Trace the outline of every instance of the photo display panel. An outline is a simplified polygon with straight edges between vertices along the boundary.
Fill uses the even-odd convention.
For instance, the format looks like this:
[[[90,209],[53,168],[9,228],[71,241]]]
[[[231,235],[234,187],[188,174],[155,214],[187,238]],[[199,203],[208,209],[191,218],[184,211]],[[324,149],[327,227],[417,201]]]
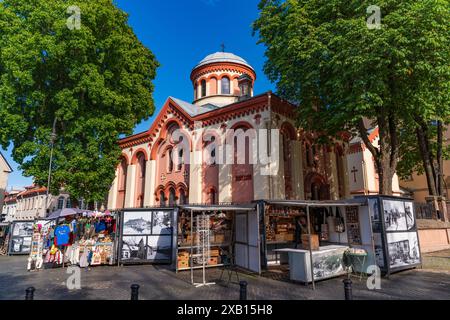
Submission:
[[[421,257],[416,225],[413,202],[412,200],[389,198],[382,198],[383,222],[386,234],[386,242],[388,258],[386,262],[389,271],[394,271],[408,268],[421,264]]]
[[[150,262],[161,263],[170,263],[172,259],[173,242],[172,238],[173,232],[173,220],[174,214],[172,210],[151,210],[147,211],[126,211],[122,213],[122,227],[120,249],[120,261],[124,263],[146,263]]]

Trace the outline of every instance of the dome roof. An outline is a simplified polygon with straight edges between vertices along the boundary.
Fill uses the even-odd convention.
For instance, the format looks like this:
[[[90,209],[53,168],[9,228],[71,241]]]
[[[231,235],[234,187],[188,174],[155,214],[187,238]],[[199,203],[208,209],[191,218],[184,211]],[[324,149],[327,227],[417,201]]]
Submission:
[[[234,54],[225,52],[217,52],[207,56],[197,64],[194,68],[195,69],[201,66],[213,63],[220,62],[230,62],[239,64],[244,65],[248,67],[253,70],[255,70],[253,68],[247,61],[240,57]]]

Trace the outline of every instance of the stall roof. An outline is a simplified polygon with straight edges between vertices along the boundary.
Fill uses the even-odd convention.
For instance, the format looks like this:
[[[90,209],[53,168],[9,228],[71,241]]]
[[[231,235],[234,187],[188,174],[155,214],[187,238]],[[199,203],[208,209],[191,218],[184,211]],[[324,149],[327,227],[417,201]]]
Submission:
[[[311,207],[340,207],[357,206],[361,206],[366,204],[366,198],[354,198],[356,199],[334,200],[315,201],[311,200],[263,200],[267,204],[285,206]]]
[[[181,210],[182,209],[196,211],[251,211],[255,210],[256,206],[256,203],[253,203],[249,204],[234,204],[212,205],[180,205]]]

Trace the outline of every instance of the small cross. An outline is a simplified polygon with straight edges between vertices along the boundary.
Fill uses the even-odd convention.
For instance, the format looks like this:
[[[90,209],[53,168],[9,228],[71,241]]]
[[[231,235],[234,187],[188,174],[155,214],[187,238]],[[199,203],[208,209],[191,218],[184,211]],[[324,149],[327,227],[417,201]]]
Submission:
[[[354,175],[354,181],[356,184],[356,173],[359,171],[354,167],[356,166],[353,166],[353,170],[351,171]]]
[[[225,46],[223,42],[221,45],[222,52],[225,52]]]

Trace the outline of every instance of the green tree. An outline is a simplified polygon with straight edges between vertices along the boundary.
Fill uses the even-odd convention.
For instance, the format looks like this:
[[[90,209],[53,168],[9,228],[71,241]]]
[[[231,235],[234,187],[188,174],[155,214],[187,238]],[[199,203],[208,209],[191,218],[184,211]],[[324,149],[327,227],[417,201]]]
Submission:
[[[12,142],[14,160],[20,164],[26,176],[33,176],[38,184],[47,186],[51,132],[55,120],[54,158],[51,191],[56,192],[63,187],[75,198],[83,197],[87,201],[103,201],[114,178],[116,166],[121,152],[116,140],[123,134],[131,134],[136,124],[150,116],[154,112],[153,83],[158,65],[153,53],[139,41],[128,23],[128,16],[114,5],[112,0],[76,0],[72,1],[56,0],[5,0],[0,2],[0,142],[4,149]],[[77,8],[67,10],[71,6],[78,6],[82,17],[78,28],[76,22]]]
[[[259,5],[260,16],[254,23],[254,32],[259,34],[259,42],[267,45],[265,71],[271,81],[277,82],[277,90],[284,97],[299,104],[298,115],[299,125],[309,130],[322,132],[324,141],[344,130],[360,136],[373,156],[379,176],[379,193],[392,194],[392,178],[397,168],[401,143],[399,137],[402,128],[418,127],[410,111],[415,110],[419,117],[427,120],[436,115],[436,110],[440,108],[442,117],[448,116],[449,102],[449,36],[448,23],[450,16],[448,0],[401,1],[391,0],[380,0],[375,3],[380,7],[381,26],[374,29],[369,18],[374,12],[368,9],[374,2],[355,0],[262,0]],[[380,129],[378,144],[373,144],[368,138],[368,128],[376,126]]]

